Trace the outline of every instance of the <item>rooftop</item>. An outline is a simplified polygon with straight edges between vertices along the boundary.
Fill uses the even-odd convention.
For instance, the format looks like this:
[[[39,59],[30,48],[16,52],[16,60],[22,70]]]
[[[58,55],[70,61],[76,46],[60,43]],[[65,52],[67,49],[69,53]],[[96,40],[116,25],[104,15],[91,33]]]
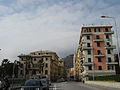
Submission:
[[[82,28],[90,28],[95,27],[93,28],[98,27],[108,27],[112,28],[112,25],[83,25]]]

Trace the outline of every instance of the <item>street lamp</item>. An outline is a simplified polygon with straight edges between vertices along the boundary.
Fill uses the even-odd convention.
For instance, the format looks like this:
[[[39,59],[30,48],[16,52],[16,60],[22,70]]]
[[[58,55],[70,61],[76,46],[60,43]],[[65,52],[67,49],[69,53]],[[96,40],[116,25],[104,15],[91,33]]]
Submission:
[[[116,42],[117,46],[116,44],[117,48],[117,50],[119,62],[119,67],[120,65],[120,60],[119,49],[120,49],[119,46],[118,33],[116,21],[116,18],[115,17],[105,16],[101,16],[101,18],[109,18],[113,19],[115,25],[115,29],[117,44]]]

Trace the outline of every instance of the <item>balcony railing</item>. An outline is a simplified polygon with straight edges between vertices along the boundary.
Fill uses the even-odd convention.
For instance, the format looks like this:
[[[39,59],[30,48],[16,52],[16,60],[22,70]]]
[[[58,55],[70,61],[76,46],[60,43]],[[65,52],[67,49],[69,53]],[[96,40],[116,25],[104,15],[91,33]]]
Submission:
[[[105,48],[110,49],[115,49],[117,47],[114,45],[105,45]]]
[[[104,57],[105,55],[101,53],[102,54],[95,54],[95,57]]]
[[[82,59],[86,57],[83,55],[79,57],[81,58],[79,59]]]
[[[111,32],[103,32],[106,34],[114,34],[114,31],[109,31]]]
[[[105,40],[101,38],[96,38],[92,41],[99,42],[101,42]]]
[[[107,62],[107,64],[118,64],[118,62],[113,61],[111,62]]]
[[[89,65],[93,65],[93,62],[85,62],[84,65],[87,66]]]
[[[90,35],[94,32],[82,32],[82,35]]]
[[[82,49],[85,50],[93,49],[93,47],[89,46],[91,47],[83,46]]]

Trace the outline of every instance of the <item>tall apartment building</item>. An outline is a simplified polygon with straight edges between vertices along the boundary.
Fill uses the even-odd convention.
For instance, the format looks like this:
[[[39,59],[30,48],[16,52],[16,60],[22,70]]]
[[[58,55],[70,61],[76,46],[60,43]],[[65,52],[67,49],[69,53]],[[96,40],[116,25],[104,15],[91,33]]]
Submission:
[[[21,65],[19,69],[19,76],[26,78],[29,78],[36,75],[41,75],[46,76],[53,81],[57,80],[58,76],[58,70],[59,66],[58,65],[59,61],[60,61],[58,56],[55,52],[47,51],[35,51],[37,52],[33,52],[27,55],[25,55],[23,54],[18,56],[19,58],[19,62],[20,60]]]
[[[79,41],[81,53],[82,53],[81,58],[84,62],[85,67],[86,71],[89,76],[95,75],[96,76],[108,75],[112,75],[115,74],[115,64],[117,64],[114,60],[114,56],[113,49],[117,48],[113,45],[112,38],[112,34],[113,34],[115,33],[111,30],[112,26],[83,26],[81,32],[80,41]]]
[[[83,61],[83,55],[81,51],[80,46],[77,48],[76,54],[75,52],[73,59],[74,69],[74,80],[81,81],[82,81],[82,80],[85,76],[86,72],[85,67]]]

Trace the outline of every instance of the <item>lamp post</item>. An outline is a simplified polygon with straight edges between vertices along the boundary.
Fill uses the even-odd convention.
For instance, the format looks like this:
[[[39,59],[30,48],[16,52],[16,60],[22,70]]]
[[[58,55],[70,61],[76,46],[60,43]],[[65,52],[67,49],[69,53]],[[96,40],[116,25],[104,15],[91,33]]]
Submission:
[[[119,45],[119,38],[118,40],[119,36],[118,38],[118,32],[117,27],[116,18],[115,17],[105,16],[101,16],[101,18],[111,18],[114,22],[115,28],[116,38],[117,42],[116,40],[117,51],[118,55],[119,63],[118,63],[120,67],[120,61],[119,48],[120,50]]]

